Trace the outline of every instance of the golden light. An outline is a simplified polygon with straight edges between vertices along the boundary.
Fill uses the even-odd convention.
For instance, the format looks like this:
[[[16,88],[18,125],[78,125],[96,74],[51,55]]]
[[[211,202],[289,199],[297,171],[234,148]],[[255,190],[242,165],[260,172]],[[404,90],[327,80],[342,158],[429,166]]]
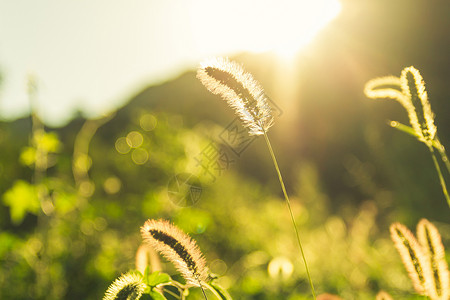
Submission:
[[[119,107],[131,94],[149,84],[170,80],[188,68],[197,68],[198,62],[212,56],[230,56],[243,52],[263,52],[272,51],[284,58],[290,58],[312,39],[323,27],[339,13],[341,7],[339,0],[246,0],[213,1],[209,0],[166,1],[138,1],[132,5],[125,1],[113,1],[106,5],[101,1],[76,1],[69,4],[46,0],[46,5],[30,2],[30,6],[25,12],[19,1],[5,1],[0,6],[0,18],[5,25],[0,27],[1,49],[0,66],[3,71],[2,90],[0,96],[0,116],[9,119],[26,114],[29,109],[28,97],[24,85],[24,79],[32,70],[39,79],[39,116],[48,123],[58,127],[71,118],[75,110],[80,110],[90,117],[98,117]],[[150,117],[145,117],[141,125],[143,130],[150,132],[157,123]],[[119,151],[127,151],[123,140],[118,140]],[[99,23],[98,11],[104,12]],[[36,40],[44,42],[36,44]]]
[[[236,0],[228,1],[221,6],[217,6],[217,2],[205,0],[193,2],[189,9],[191,20],[191,30],[193,34],[195,50],[204,55],[211,55],[211,53],[229,53],[241,51],[261,52],[272,51],[284,57],[292,56],[311,40],[328,22],[338,15],[341,7],[339,0],[320,0],[310,1],[300,0],[294,1],[290,0],[266,1],[240,1]]]

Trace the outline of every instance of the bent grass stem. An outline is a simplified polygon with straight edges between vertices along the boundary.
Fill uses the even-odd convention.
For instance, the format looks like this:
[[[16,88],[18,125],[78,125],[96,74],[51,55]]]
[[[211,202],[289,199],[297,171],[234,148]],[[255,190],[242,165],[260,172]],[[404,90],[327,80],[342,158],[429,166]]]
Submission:
[[[200,286],[200,288],[202,292],[203,296],[205,299],[206,300],[208,299],[206,295],[205,291],[199,279],[198,282]]]
[[[442,173],[433,148],[434,147],[430,146],[429,149],[431,153],[433,161],[434,164],[439,177],[439,179],[444,195],[449,206],[450,208],[450,197],[447,190],[446,185],[446,183]]]
[[[436,149],[437,147],[439,154],[440,152],[441,159],[444,163],[446,167],[449,174],[450,174],[450,162],[445,151],[445,147],[441,144],[439,139],[436,135],[435,141],[436,139],[437,145]]]
[[[298,243],[307,274],[307,275],[311,289],[312,294],[314,299],[316,299],[315,289],[314,288],[305,256],[297,227],[293,213],[291,207],[290,202],[284,183],[278,164],[273,150],[266,131],[264,131],[264,135],[265,139],[267,145],[276,170],[278,175],[279,180],[290,214],[291,219],[296,235]]]

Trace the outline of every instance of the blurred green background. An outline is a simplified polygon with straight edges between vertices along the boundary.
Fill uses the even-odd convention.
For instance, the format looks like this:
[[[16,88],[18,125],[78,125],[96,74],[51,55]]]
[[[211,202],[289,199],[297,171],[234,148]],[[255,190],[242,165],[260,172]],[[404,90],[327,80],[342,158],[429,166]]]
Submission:
[[[134,91],[123,106],[101,118],[87,119],[80,114],[62,127],[48,127],[36,114],[0,124],[0,299],[99,299],[117,276],[134,268],[135,253],[141,242],[139,227],[149,218],[170,219],[195,239],[204,253],[211,271],[221,276],[220,281],[235,299],[308,299],[308,284],[277,178],[264,142],[261,138],[250,140],[240,133],[243,144],[235,145],[235,116],[223,101],[208,92],[195,77],[195,70],[191,69],[165,82]],[[368,100],[363,93],[364,84],[374,77],[399,74],[403,68],[412,65],[419,69],[425,80],[441,143],[450,146],[450,17],[450,4],[444,1],[365,1],[343,0],[341,13],[290,61],[271,53],[242,53],[232,56],[259,80],[267,94],[279,109],[275,124],[269,134],[287,185],[317,292],[337,294],[344,299],[373,299],[381,288],[397,299],[412,297],[413,288],[389,237],[389,225],[399,220],[413,230],[420,218],[427,218],[437,226],[448,250],[450,245],[449,211],[427,148],[412,137],[389,127],[386,122],[393,120],[408,123],[406,111],[396,102]],[[38,77],[29,80],[28,93],[32,104],[40,101],[40,86]],[[178,279],[173,266],[163,261],[163,269]],[[184,181],[187,175],[189,185],[178,189],[177,180]],[[1,78],[8,78],[8,72],[2,72]]]

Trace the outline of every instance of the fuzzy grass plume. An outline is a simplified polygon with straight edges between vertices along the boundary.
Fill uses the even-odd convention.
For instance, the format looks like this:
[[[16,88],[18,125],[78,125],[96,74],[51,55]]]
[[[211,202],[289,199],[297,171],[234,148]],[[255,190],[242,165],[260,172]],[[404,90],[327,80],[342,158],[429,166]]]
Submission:
[[[393,76],[388,76],[372,79],[366,85],[364,91],[367,97],[374,99],[381,98],[390,98],[398,101],[407,111],[410,123],[418,139],[428,145],[431,146],[437,130],[434,121],[434,115],[431,108],[423,79],[418,70],[412,66],[402,70],[400,78]]]
[[[233,108],[245,127],[247,127],[250,135],[263,135],[264,137],[276,170],[284,197],[286,201],[304,264],[311,289],[314,300],[316,295],[303,249],[296,223],[291,207],[290,202],[278,164],[267,133],[268,129],[273,125],[274,118],[269,104],[268,99],[259,83],[237,63],[231,61],[226,58],[216,58],[202,63],[197,73],[198,78],[211,93],[220,95]]]
[[[143,283],[141,276],[131,273],[126,273],[118,278],[110,285],[105,294],[103,300],[135,300],[139,299],[142,295],[146,287],[145,283]]]
[[[376,296],[376,300],[393,300],[393,299],[387,292],[383,291],[379,291],[377,295]]]
[[[399,223],[392,224],[390,228],[391,236],[412,281],[415,289],[418,293],[429,297],[433,300],[448,300],[450,295],[450,287],[448,266],[445,260],[445,252],[442,244],[440,235],[435,226],[425,219],[422,219],[417,226],[417,233],[418,241],[414,236],[405,226]]]
[[[208,275],[206,267],[206,262],[200,250],[195,241],[190,238],[189,236],[166,220],[148,220],[141,228],[141,234],[144,240],[152,247],[174,264],[177,269],[189,284],[201,287],[201,282],[207,281]]]
[[[429,290],[430,298],[435,299],[443,299],[445,300],[450,299],[450,276],[447,264],[445,260],[445,251],[441,239],[441,237],[437,229],[432,223],[425,219],[421,219],[417,226],[417,236],[419,243],[424,251],[429,260],[432,274],[431,280],[432,284]]]
[[[418,135],[420,140],[429,146],[431,146],[432,142],[435,137],[437,129],[434,123],[434,116],[428,98],[427,92],[425,89],[425,84],[419,71],[411,66],[403,70],[401,74],[401,86],[403,92],[410,101],[410,104],[414,107],[409,107],[408,112],[411,124],[413,128]]]
[[[202,63],[197,73],[197,77],[210,92],[220,95],[227,101],[228,105],[234,109],[246,128],[248,128],[250,135],[262,135],[273,125],[273,119],[272,110],[263,89],[257,81],[238,64],[225,58],[215,58]]]
[[[395,223],[390,226],[391,237],[399,253],[416,291],[420,294],[425,295],[429,282],[430,274],[424,274],[430,270],[428,261],[426,259],[422,249],[414,236],[407,227],[399,223]]]
[[[428,97],[423,78],[418,70],[412,66],[403,69],[400,77],[388,76],[373,79],[366,83],[364,90],[366,96],[372,99],[387,98],[397,100],[407,111],[411,127],[407,126],[395,121],[390,122],[390,126],[411,134],[426,145],[431,153],[434,165],[438,174],[442,190],[447,202],[450,208],[450,196],[448,192],[445,180],[438,162],[434,153],[434,147],[438,150],[442,160],[450,174],[450,162],[446,154],[444,146],[441,144],[437,135],[437,128],[434,122],[434,117]]]

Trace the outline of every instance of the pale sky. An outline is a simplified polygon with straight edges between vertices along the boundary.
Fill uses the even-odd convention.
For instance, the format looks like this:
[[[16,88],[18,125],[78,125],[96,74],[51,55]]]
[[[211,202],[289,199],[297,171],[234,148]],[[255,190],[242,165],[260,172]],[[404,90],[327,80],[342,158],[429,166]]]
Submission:
[[[202,60],[211,56],[228,55],[244,51],[275,51],[281,55],[291,55],[313,38],[316,33],[340,12],[339,0],[267,0],[253,1],[233,0],[223,1],[201,0],[0,0],[0,73],[3,80],[0,86],[0,118],[12,119],[29,114],[29,103],[25,84],[30,73],[37,77],[39,89],[37,110],[40,116],[50,125],[58,125],[68,121],[75,110],[79,109],[89,116],[95,117],[113,110],[122,104],[143,87],[170,79],[188,68],[196,68]]]

